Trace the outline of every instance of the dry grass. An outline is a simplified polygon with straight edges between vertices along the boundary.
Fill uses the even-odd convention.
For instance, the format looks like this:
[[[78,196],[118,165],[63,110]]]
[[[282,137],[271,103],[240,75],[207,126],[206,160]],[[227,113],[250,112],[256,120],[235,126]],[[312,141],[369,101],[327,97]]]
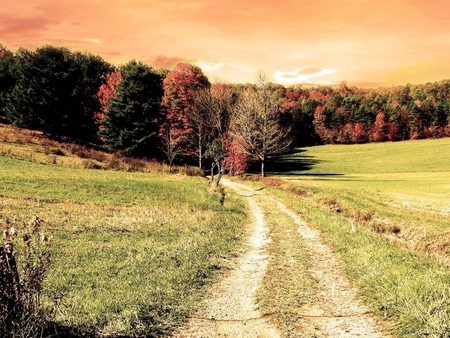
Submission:
[[[171,166],[152,160],[145,160],[126,157],[120,152],[107,152],[94,145],[81,145],[68,140],[56,141],[48,138],[40,132],[34,131],[0,123],[0,154],[16,159],[31,161],[35,163],[57,165],[63,167],[110,170],[130,172],[136,172],[170,174],[177,174],[187,176],[204,176],[203,171],[197,167],[185,166]]]

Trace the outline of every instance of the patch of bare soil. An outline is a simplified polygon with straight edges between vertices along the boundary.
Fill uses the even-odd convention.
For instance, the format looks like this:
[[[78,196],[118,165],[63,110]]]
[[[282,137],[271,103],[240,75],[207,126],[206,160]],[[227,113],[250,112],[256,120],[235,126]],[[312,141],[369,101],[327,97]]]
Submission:
[[[264,220],[264,215],[258,204],[252,197],[256,195],[260,198],[270,200],[269,204],[290,216],[298,226],[298,230],[305,241],[310,258],[311,274],[316,281],[317,302],[298,309],[300,319],[298,336],[309,337],[390,337],[384,327],[376,322],[369,310],[358,297],[358,293],[344,276],[332,250],[326,243],[319,232],[310,228],[293,212],[281,203],[266,195],[241,184],[235,183],[224,179],[223,184],[247,198],[254,218],[252,235],[247,244],[247,248],[243,256],[236,260],[234,269],[219,283],[212,288],[197,314],[192,317],[187,327],[179,331],[175,337],[280,337],[283,335],[258,310],[254,295],[259,287],[266,272],[267,260],[263,245],[269,240]]]

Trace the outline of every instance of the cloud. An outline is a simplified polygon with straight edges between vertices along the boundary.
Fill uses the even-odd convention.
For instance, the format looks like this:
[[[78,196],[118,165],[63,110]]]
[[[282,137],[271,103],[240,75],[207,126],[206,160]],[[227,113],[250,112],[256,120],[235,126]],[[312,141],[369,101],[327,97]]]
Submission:
[[[197,59],[192,59],[181,57],[172,57],[160,55],[157,55],[152,61],[151,59],[151,63],[154,67],[170,69],[174,67],[177,64],[181,62],[186,63],[191,63],[191,64],[199,62],[199,60]]]
[[[242,72],[249,72],[250,69],[239,65],[225,62],[221,61],[205,61],[201,59],[190,58],[186,57],[173,57],[167,56],[159,55],[155,57],[149,62],[155,67],[160,68],[172,69],[176,64],[181,62],[185,63],[189,63],[197,66],[201,68],[203,72],[208,73],[224,70],[224,69],[228,71],[232,69],[241,71]]]
[[[84,42],[88,43],[99,44],[101,43],[101,40],[94,38],[74,38],[56,37],[51,37],[51,40],[55,40],[55,41],[67,43],[68,42],[80,42],[84,43]]]
[[[199,60],[199,61],[195,63],[204,71],[206,72],[210,72],[224,67],[226,63],[222,62],[216,62],[218,61],[210,62],[206,62],[202,60]]]
[[[329,81],[319,80],[318,82],[316,78],[322,78],[328,75],[334,74],[338,69],[332,69],[324,68],[326,69],[314,68],[302,68],[292,72],[286,72],[276,71],[274,75],[275,80],[282,84],[286,84],[290,85],[303,83],[308,82],[325,83],[329,83]]]
[[[225,68],[228,69],[233,69],[245,72],[249,72],[251,71],[249,68],[239,65],[231,63],[220,61],[218,61],[206,62],[202,60],[199,60],[194,63],[198,66],[204,71],[207,72],[212,72],[221,69]]]
[[[6,15],[0,15],[0,32],[3,38],[9,36],[13,37],[22,36],[26,34],[36,34],[36,32],[40,32],[45,30],[49,24],[54,23],[53,21],[47,20],[42,17],[37,17],[17,18],[12,16]]]

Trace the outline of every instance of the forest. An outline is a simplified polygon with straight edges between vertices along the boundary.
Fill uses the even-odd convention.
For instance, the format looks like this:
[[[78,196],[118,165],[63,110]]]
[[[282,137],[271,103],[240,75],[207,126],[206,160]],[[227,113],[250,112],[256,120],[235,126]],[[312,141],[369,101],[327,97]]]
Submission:
[[[255,84],[239,84],[211,83],[198,66],[180,62],[171,70],[154,68],[140,61],[132,60],[116,68],[98,56],[83,52],[75,52],[63,47],[43,46],[33,51],[21,48],[14,53],[0,44],[0,122],[40,131],[55,139],[94,143],[110,151],[134,157],[164,161],[170,165],[195,165],[204,169],[235,173],[244,172],[251,162],[260,162],[263,177],[265,161],[272,156],[287,152],[296,147],[319,144],[346,144],[446,137],[450,136],[450,79],[438,82],[366,89],[350,86],[345,82],[335,86],[297,86],[287,87],[269,82],[264,73],[258,73]]]

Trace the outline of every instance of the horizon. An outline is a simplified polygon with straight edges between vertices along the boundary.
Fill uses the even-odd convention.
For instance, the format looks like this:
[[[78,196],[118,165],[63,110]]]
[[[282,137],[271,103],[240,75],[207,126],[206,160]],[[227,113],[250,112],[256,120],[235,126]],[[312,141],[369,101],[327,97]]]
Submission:
[[[305,1],[283,0],[274,4],[268,1],[179,0],[116,0],[112,1],[98,0],[67,0],[62,3],[55,0],[20,0],[0,9],[0,43],[13,52],[20,47],[33,50],[44,45],[66,47],[74,51],[84,51],[101,57],[106,61],[117,66],[133,60],[141,61],[154,67],[170,69],[180,61],[197,65],[212,82],[239,83],[253,83],[257,72],[261,70],[266,73],[270,81],[286,86],[297,85],[338,85],[344,81],[350,86],[370,88],[420,84],[450,79],[450,20],[447,15],[450,4],[443,0],[430,2],[423,0],[396,0],[382,3],[374,0],[325,0],[319,4]]]

